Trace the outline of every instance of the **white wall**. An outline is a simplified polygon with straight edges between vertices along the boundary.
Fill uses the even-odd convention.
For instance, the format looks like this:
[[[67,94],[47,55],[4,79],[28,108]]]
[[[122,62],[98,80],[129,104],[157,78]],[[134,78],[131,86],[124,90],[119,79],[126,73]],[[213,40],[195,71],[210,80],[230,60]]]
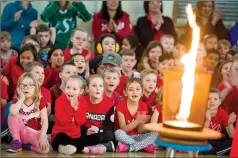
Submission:
[[[130,16],[130,19],[133,25],[136,24],[137,18],[144,15],[143,2],[144,1],[122,1],[122,6],[123,10],[127,12]],[[83,1],[83,2],[90,13],[93,14],[99,11],[101,8],[102,1]],[[163,15],[172,17],[173,7],[173,1],[164,1],[163,4]],[[49,2],[50,1],[37,0],[39,1],[32,1],[32,3],[33,7],[37,9],[39,16],[43,11],[45,7],[46,7]],[[86,23],[83,23],[80,19],[78,22],[78,27],[85,29],[91,34],[91,21]],[[7,2],[1,2],[1,11],[2,13],[3,9],[7,3],[9,3],[9,1]]]

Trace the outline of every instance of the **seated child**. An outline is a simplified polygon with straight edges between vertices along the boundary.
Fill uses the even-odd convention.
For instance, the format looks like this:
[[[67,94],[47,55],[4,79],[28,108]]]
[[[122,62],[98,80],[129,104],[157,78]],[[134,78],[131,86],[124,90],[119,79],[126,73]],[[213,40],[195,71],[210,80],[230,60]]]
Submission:
[[[71,44],[72,42],[73,47],[70,49],[68,49],[64,50],[64,60],[65,62],[69,60],[71,56],[72,55],[76,53],[80,53],[81,54],[85,57],[86,57],[87,60],[92,60],[94,58],[94,54],[90,51],[91,50],[85,49],[87,45],[88,39],[88,33],[83,31],[79,29],[75,29],[72,33],[70,40]]]
[[[209,49],[211,50],[207,50],[207,53],[205,57],[204,58],[203,64],[206,69],[206,70],[212,74],[214,73],[217,68],[218,64],[219,64],[220,56],[219,52],[218,51],[214,49]]]
[[[33,74],[29,73],[23,73],[19,79],[17,87],[17,96],[12,100],[12,104],[10,108],[10,113],[8,119],[8,126],[12,136],[13,140],[10,148],[6,151],[13,152],[17,152],[22,150],[22,148],[26,150],[31,150],[41,154],[47,154],[49,151],[49,145],[46,134],[48,126],[48,121],[46,105],[45,99],[41,97],[40,91],[40,87],[37,80],[33,76]]]
[[[132,69],[135,67],[137,60],[136,61],[136,56],[134,51],[130,50],[129,50],[124,49],[120,51],[121,59],[122,59],[121,68],[121,74],[128,77],[129,78],[140,78],[140,73]]]
[[[69,155],[73,154],[77,152],[90,153],[96,154],[98,151],[99,147],[86,147],[94,144],[93,137],[82,136],[80,128],[86,121],[86,115],[87,103],[82,95],[84,88],[83,81],[81,77],[77,75],[73,75],[68,78],[65,86],[64,93],[56,100],[55,117],[55,124],[52,131],[52,148],[60,153],[64,154]]]
[[[5,123],[7,118],[4,117],[4,110],[7,103],[8,97],[8,87],[4,81],[3,81],[1,77],[1,95],[0,99],[1,103],[1,138],[5,136],[4,132],[3,134],[2,132],[7,128],[7,124]]]
[[[102,55],[108,53],[114,53],[114,52],[118,53],[119,51],[119,45],[120,44],[116,43],[116,37],[112,34],[105,34],[101,36],[96,46],[97,53],[100,55]]]
[[[149,112],[151,115],[153,110],[152,110],[155,105],[156,98],[156,94],[155,89],[156,91],[157,77],[158,75],[156,71],[151,69],[146,69],[141,72],[141,77],[143,89],[143,95],[141,99],[141,101],[147,104],[149,111]]]
[[[51,88],[54,85],[61,82],[60,81],[59,73],[61,65],[64,63],[64,55],[62,50],[58,48],[53,48],[49,51],[48,55],[48,59],[49,66],[45,68],[45,79],[43,85],[43,86],[47,88]]]
[[[116,92],[115,91],[116,87],[119,85],[120,79],[120,72],[119,74],[118,70],[111,68],[109,68],[105,70],[102,77],[103,77],[104,85],[104,92],[105,96],[106,96],[111,99],[113,100],[113,104],[116,105],[117,105],[120,100],[120,94]]]
[[[205,49],[208,50],[213,49],[217,49],[218,45],[218,37],[214,34],[209,34],[204,36],[204,41]]]
[[[77,68],[77,74],[83,78],[85,80],[87,80],[89,77],[89,64],[85,56],[81,55],[83,54],[75,53],[77,54],[71,55],[70,60],[74,63]]]
[[[231,48],[231,44],[228,40],[224,39],[220,40],[218,42],[218,50],[220,54],[220,62],[224,62],[222,61],[226,60],[226,56],[229,51]]]
[[[158,90],[162,85],[163,87],[163,83],[164,71],[170,68],[174,67],[175,64],[173,56],[168,54],[166,54],[162,55],[159,59],[159,63],[158,68],[159,73],[157,79],[157,86]]]
[[[145,69],[152,69],[157,70],[159,57],[163,54],[163,50],[162,46],[159,41],[153,40],[155,41],[151,41],[148,45],[144,51],[143,57],[142,58],[139,64],[138,64],[137,68],[139,72]]]
[[[11,47],[11,37],[10,33],[6,32],[7,31],[4,31],[0,32],[0,38],[1,54],[0,58],[1,70],[2,75],[4,73],[8,62],[10,58],[15,57],[17,57],[18,53],[14,50],[10,49]]]
[[[97,56],[89,62],[90,75],[91,74],[97,74],[102,76],[105,69],[104,65],[102,64],[103,56]]]
[[[236,115],[233,113],[228,116],[227,112],[223,109],[220,107],[221,103],[220,95],[218,90],[216,89],[211,89],[209,94],[208,101],[208,108],[206,114],[206,120],[204,124],[204,128],[209,128],[216,131],[221,132],[223,128],[224,129],[225,129],[228,134],[229,138],[233,138],[234,130],[234,126],[233,124],[236,120]],[[213,140],[209,142],[213,147],[211,151],[209,151],[209,154],[214,154],[220,150],[221,150],[221,148],[225,149],[231,146],[231,140],[229,140],[228,147],[225,139],[221,139],[219,140]]]
[[[42,86],[42,85],[44,81],[45,76],[44,71],[44,66],[39,62],[38,62],[32,61],[34,62],[27,63],[24,68],[24,72],[28,72],[32,73],[38,82],[40,87],[42,97],[43,97],[46,102],[47,106],[47,114],[50,115],[51,111],[51,96],[50,91],[46,88]]]
[[[125,87],[125,94],[127,98],[119,103],[116,107],[116,123],[115,125],[117,130],[115,132],[115,136],[117,141],[119,142],[117,146],[116,152],[135,152],[141,150],[143,150],[150,153],[155,153],[155,149],[154,142],[156,140],[157,134],[152,132],[147,133],[143,133],[143,134],[138,132],[141,125],[142,126],[149,121],[151,117],[148,113],[148,106],[144,103],[140,101],[141,98],[143,94],[142,89],[142,84],[140,79],[135,79],[131,78],[126,82]]]
[[[168,34],[165,34],[161,36],[160,41],[161,44],[163,48],[163,51],[166,55],[166,53],[168,54],[172,54],[173,52],[175,40],[173,36]]]

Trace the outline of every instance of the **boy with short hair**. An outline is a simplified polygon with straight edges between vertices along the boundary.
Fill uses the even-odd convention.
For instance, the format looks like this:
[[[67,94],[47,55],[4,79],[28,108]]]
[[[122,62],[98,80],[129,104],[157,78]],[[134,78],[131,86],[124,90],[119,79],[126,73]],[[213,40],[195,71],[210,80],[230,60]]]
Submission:
[[[225,129],[229,137],[229,138],[233,138],[234,132],[234,126],[233,124],[236,120],[236,115],[233,113],[232,113],[228,116],[227,112],[223,109],[220,107],[221,103],[221,100],[219,91],[216,89],[212,88],[210,91],[208,99],[208,108],[206,114],[206,120],[204,124],[204,128],[209,128],[216,131],[221,132],[222,132],[222,129]],[[209,154],[215,154],[219,151],[223,150],[230,147],[231,145],[231,140],[229,139],[223,139],[225,138],[218,140],[210,140],[209,142],[212,146],[213,147],[211,151],[209,151]]]
[[[122,75],[126,76],[130,78],[140,78],[140,73],[133,70],[133,69],[135,66],[137,61],[136,58],[135,52],[131,50],[124,49],[120,51],[121,58],[122,60],[121,69],[122,69],[121,71]]]
[[[118,105],[117,104],[120,100],[120,94],[116,92],[115,91],[116,87],[119,85],[120,79],[120,72],[118,72],[118,70],[111,68],[109,68],[105,70],[103,74],[104,88],[104,92],[107,97],[112,99],[114,104],[114,105]]]
[[[46,101],[47,105],[47,114],[50,115],[51,111],[51,96],[50,91],[46,88],[42,86],[42,85],[44,81],[45,76],[44,72],[44,68],[42,64],[40,62],[36,62],[35,61],[31,62],[25,65],[24,70],[24,72],[29,72],[35,75],[33,76],[37,79],[40,86],[41,94],[45,101]]]
[[[218,41],[218,50],[220,54],[220,62],[224,62],[222,61],[226,60],[226,56],[229,51],[231,48],[231,44],[228,40],[224,39],[222,39]]]
[[[204,42],[205,48],[206,50],[213,49],[217,49],[218,45],[218,37],[214,34],[207,34],[209,35],[205,35],[204,38]]]
[[[8,32],[4,31],[3,30],[0,34],[0,39],[1,53],[0,57],[1,71],[2,75],[4,73],[8,62],[12,57],[17,57],[18,53],[14,50],[10,49],[11,47],[11,36]]]
[[[159,59],[158,72],[159,72],[157,80],[157,88],[159,88],[163,86],[163,83],[164,71],[175,66],[175,62],[173,56],[169,54],[163,54]]]
[[[172,54],[174,47],[175,40],[173,36],[169,34],[165,34],[161,36],[160,42],[162,46],[164,51],[163,54],[166,53],[164,54],[168,53],[166,54]]]
[[[143,89],[143,95],[141,99],[141,101],[146,103],[148,106],[149,110],[151,113],[152,115],[153,109],[156,103],[156,99],[157,97],[155,92],[157,81],[157,77],[158,75],[156,71],[152,69],[146,69],[141,72],[141,77]]]

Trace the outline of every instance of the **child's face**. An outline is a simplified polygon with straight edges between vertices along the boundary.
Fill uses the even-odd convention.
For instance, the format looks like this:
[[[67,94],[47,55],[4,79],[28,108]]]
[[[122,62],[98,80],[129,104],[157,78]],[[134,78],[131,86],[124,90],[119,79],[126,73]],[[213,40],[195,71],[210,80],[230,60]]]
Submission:
[[[164,61],[159,63],[159,67],[158,68],[160,75],[164,76],[163,75],[165,70],[169,69],[170,68],[174,67],[174,63],[175,64],[173,59],[169,59],[171,60],[164,60]]]
[[[186,53],[185,50],[186,52],[185,46],[181,44],[177,44],[174,48],[173,50],[173,54],[175,58],[180,58]]]
[[[35,60],[32,52],[30,51],[27,51],[23,52],[20,56],[20,64],[23,68],[25,64],[26,66],[26,64]]]
[[[231,67],[231,72],[232,78],[231,79],[232,85],[238,86],[238,79],[237,81],[238,75],[238,61],[237,61],[233,62],[233,63]]]
[[[131,48],[131,46],[129,42],[126,38],[124,38],[122,44],[122,49],[130,50]]]
[[[227,52],[228,54],[229,48],[227,45],[221,44],[220,44],[218,48],[219,54],[220,52],[220,57],[223,59],[225,59]]]
[[[230,69],[231,71],[232,62],[230,62],[224,65],[223,66],[221,71],[222,77],[223,75],[223,80],[227,80],[226,81],[230,79],[230,74],[231,76]]]
[[[103,53],[111,53],[115,52],[115,43],[116,43],[114,39],[110,37],[105,37],[102,42]]]
[[[74,57],[74,63],[76,66],[78,70],[78,73],[81,74],[84,72],[85,72],[86,68],[86,61],[84,57],[80,55],[78,55]]]
[[[215,70],[219,62],[219,55],[214,53],[210,53],[209,56],[208,54],[204,61],[205,67],[207,67],[208,70]]]
[[[140,84],[136,82],[133,82],[127,86],[126,89],[126,95],[128,99],[129,100],[134,102],[138,102],[140,99],[143,93],[142,92],[142,88]]]
[[[136,61],[135,56],[133,56],[123,55],[122,58],[122,62],[121,66],[122,70],[126,71],[127,72],[131,72],[133,69],[136,63]]]
[[[95,78],[91,79],[91,80],[89,84],[88,90],[89,94],[92,98],[99,99],[103,96],[104,90],[103,80],[100,78]]]
[[[105,66],[102,64],[100,64],[97,69],[96,72],[96,74],[100,75],[101,76],[102,76],[105,69]]]
[[[208,102],[208,109],[211,110],[217,109],[219,107],[221,103],[221,101],[218,93],[209,93]]]
[[[38,34],[40,37],[41,47],[45,47],[48,43],[50,39],[50,32],[39,32]]]
[[[25,41],[24,46],[26,44],[30,44],[34,45],[38,53],[40,51],[40,47],[38,43],[31,39],[29,39]]]
[[[165,52],[167,53],[171,53],[173,51],[174,45],[174,39],[172,38],[165,37],[161,39],[161,43]]]
[[[38,66],[34,66],[31,71],[32,74],[34,74],[34,76],[39,83],[40,86],[43,84],[45,76],[44,71],[44,69],[42,67]]]
[[[86,47],[87,43],[88,39],[87,41],[88,36],[87,33],[79,30],[75,31],[75,32],[72,38],[71,39],[72,44],[73,42],[73,47],[80,50]]]
[[[216,49],[217,49],[218,45],[218,41],[217,38],[213,37],[212,38],[208,38],[205,44],[206,50],[213,49],[211,48]]]
[[[119,84],[120,80],[120,78],[118,74],[116,73],[112,73],[106,72],[104,75],[104,86],[105,90],[109,91],[110,92],[114,92],[114,91]]]
[[[91,36],[88,35],[88,36],[85,47],[87,49],[91,49],[91,46],[92,40]]]
[[[121,67],[110,64],[103,64],[105,70],[106,69],[113,68],[114,69],[120,72],[121,72]]]
[[[33,97],[33,96],[35,92],[35,87],[34,83],[32,79],[28,77],[27,77],[20,83],[19,87],[21,91],[22,91],[26,98],[30,98]]]
[[[64,84],[71,75],[76,75],[77,73],[77,67],[72,65],[66,65],[63,67],[63,71],[59,73],[59,77],[61,78],[62,82],[64,82]]]
[[[68,80],[65,86],[65,90],[64,93],[65,93],[68,100],[70,100],[74,97],[77,97],[82,94],[83,90],[82,88],[81,90],[82,83],[80,82],[77,81],[79,80],[73,79],[72,78]]]
[[[50,62],[52,67],[60,67],[64,62],[64,55],[62,50],[58,49],[54,51],[51,56],[49,60],[49,62]]]
[[[198,50],[196,60],[199,61],[203,61],[203,60],[206,55],[206,50],[204,44],[200,43],[198,47]]]
[[[157,82],[157,76],[154,74],[149,74],[145,76],[142,81],[143,89],[147,92],[151,93],[155,90]]]
[[[2,52],[3,51],[8,51],[10,49],[11,45],[11,41],[7,40],[8,39],[4,39],[2,40],[1,40],[0,44]]]
[[[156,47],[151,49],[148,54],[149,60],[155,63],[157,63],[159,59],[159,58],[162,54],[162,49],[158,46]]]

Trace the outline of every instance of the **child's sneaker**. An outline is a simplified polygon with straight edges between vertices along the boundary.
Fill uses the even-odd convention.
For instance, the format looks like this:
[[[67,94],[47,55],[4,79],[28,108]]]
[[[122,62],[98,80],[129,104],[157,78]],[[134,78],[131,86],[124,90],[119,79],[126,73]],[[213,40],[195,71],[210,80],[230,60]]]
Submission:
[[[129,147],[126,145],[119,142],[117,146],[116,152],[128,152],[129,151]]]
[[[154,155],[155,151],[155,146],[156,145],[152,144],[150,145],[145,148],[144,147],[144,151],[148,152],[149,153],[153,153]]]
[[[107,152],[114,152],[115,151],[115,147],[113,142],[111,140],[110,142],[103,144],[106,148]]]
[[[88,146],[89,152],[88,154],[102,154],[106,152],[106,147],[103,145],[98,145],[94,146]]]
[[[33,145],[30,144],[22,144],[22,149],[27,150],[31,150],[31,146]]]
[[[7,149],[8,152],[11,152],[15,153],[19,151],[22,151],[22,145],[20,141],[18,140],[13,140],[11,143],[10,149]]]
[[[71,155],[77,152],[77,148],[75,146],[71,145],[62,145],[60,144],[58,148],[59,153],[66,154],[67,155]]]

